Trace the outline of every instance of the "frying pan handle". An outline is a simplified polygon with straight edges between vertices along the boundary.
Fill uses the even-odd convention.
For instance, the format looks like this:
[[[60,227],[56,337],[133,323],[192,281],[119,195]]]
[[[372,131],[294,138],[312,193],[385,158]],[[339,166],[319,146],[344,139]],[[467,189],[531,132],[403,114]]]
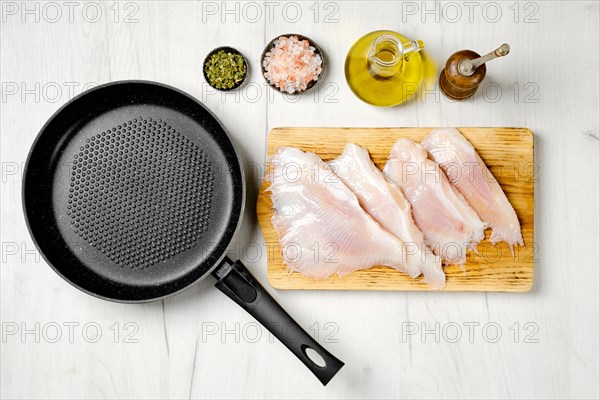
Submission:
[[[215,286],[233,300],[244,309],[272,333],[276,337],[310,369],[323,385],[327,384],[331,379],[345,364],[321,346],[316,340],[302,329],[297,323],[269,294],[240,261],[233,262],[227,256],[212,274],[219,280]],[[313,361],[307,353],[308,348],[314,350],[323,359]]]

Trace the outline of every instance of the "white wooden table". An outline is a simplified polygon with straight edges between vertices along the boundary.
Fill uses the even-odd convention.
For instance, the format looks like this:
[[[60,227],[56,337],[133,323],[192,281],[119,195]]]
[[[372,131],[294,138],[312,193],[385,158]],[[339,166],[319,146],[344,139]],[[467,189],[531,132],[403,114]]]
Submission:
[[[97,2],[38,2],[2,1],[1,31],[1,258],[1,398],[394,398],[398,397],[493,398],[598,398],[599,394],[599,112],[599,6],[597,2],[484,2],[440,4],[416,2],[228,2],[162,1]],[[216,290],[210,278],[167,301],[142,305],[122,305],[97,300],[72,288],[53,272],[37,254],[24,224],[20,198],[21,178],[28,149],[41,126],[62,104],[88,86],[121,79],[150,79],[175,86],[206,102],[231,132],[248,168],[248,199],[245,219],[230,255],[240,257],[265,285],[266,263],[254,210],[268,129],[279,126],[526,126],[535,132],[538,183],[536,189],[536,240],[538,247],[534,289],[527,294],[273,291],[276,298],[347,365],[325,388],[304,367],[250,317]],[[451,103],[435,92],[404,106],[388,109],[371,108],[353,96],[344,81],[343,64],[348,47],[365,32],[385,28],[396,30],[409,37],[422,39],[440,67],[454,50],[469,48],[484,53],[507,41],[512,46],[510,55],[489,65],[486,81],[472,102]],[[327,55],[328,72],[320,87],[295,102],[267,89],[259,72],[259,58],[265,43],[277,34],[299,32],[316,40]],[[216,94],[203,82],[201,64],[206,52],[219,45],[231,45],[246,54],[252,67],[249,82],[242,90],[226,95]]]

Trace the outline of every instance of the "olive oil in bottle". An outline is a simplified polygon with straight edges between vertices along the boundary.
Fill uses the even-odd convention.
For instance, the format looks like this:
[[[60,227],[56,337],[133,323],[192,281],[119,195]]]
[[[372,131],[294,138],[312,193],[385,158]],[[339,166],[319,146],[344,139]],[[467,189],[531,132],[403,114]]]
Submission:
[[[349,50],[345,63],[345,76],[349,86],[355,95],[362,100],[372,105],[384,107],[397,105],[405,101],[417,92],[423,79],[424,72],[423,61],[420,52],[424,45],[422,41],[411,41],[394,31],[374,31],[360,38]]]

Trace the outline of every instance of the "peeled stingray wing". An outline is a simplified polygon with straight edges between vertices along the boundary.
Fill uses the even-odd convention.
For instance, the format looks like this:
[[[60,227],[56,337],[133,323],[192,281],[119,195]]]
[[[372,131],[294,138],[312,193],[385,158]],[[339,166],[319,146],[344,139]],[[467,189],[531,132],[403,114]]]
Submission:
[[[383,174],[372,161],[367,150],[355,144],[350,143],[345,146],[343,153],[335,160],[329,163],[336,175],[354,192],[360,204],[375,220],[401,240],[405,244],[407,251],[407,263],[421,270],[425,276],[425,280],[432,288],[443,288],[445,284],[445,275],[441,267],[440,261],[425,244],[423,234],[415,224],[412,217],[410,204],[403,194],[399,187]]]
[[[331,169],[315,153],[306,153],[296,148],[284,147],[278,149],[270,161],[271,173],[267,176],[271,183],[269,188],[275,212],[272,218],[272,224],[277,232],[284,261],[291,271],[295,271],[312,278],[323,279],[335,274],[341,277],[354,271],[380,265],[388,266],[407,273],[413,278],[421,274],[420,270],[406,263],[406,249],[401,241],[383,228],[362,209],[354,193],[332,173]]]
[[[422,146],[409,139],[399,139],[393,147],[384,169],[385,173],[400,187],[412,206],[414,221],[423,233],[427,244],[431,247],[434,253],[440,256],[446,264],[464,264],[466,260],[466,249],[473,249],[483,239],[485,225],[459,192],[451,185],[437,163],[428,159],[426,151]]]
[[[500,186],[470,142],[455,128],[446,128],[444,129],[434,129],[422,142],[432,159],[439,163],[441,167],[446,173],[451,183],[460,191],[482,220],[493,230],[490,239],[493,244],[504,240],[512,249],[515,244],[524,245],[519,221],[515,211]]]

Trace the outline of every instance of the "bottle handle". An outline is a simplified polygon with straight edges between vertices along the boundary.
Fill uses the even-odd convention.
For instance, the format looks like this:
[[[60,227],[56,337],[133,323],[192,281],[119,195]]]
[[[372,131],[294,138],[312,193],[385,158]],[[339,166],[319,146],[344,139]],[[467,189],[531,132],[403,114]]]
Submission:
[[[404,59],[407,61],[414,55],[419,52],[424,48],[424,42],[421,40],[415,40],[409,42],[402,45]]]

